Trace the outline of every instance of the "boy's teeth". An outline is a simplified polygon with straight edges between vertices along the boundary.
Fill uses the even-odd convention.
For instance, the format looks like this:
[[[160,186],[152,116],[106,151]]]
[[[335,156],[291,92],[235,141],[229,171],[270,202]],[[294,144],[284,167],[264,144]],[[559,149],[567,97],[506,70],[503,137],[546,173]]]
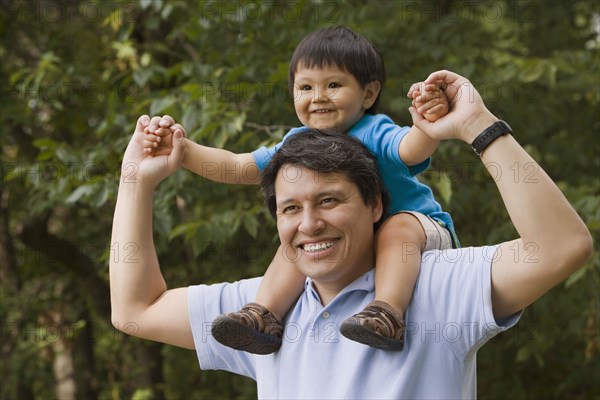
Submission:
[[[313,252],[323,250],[329,248],[333,246],[334,242],[325,242],[321,243],[309,244],[304,245],[304,250],[309,252]]]

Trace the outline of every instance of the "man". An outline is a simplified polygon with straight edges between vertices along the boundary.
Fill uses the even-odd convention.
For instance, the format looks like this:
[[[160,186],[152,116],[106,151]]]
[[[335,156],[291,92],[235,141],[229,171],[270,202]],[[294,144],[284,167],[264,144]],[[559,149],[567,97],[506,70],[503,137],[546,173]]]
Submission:
[[[468,80],[447,70],[431,74],[425,83],[444,82],[452,112],[431,124],[411,108],[414,123],[435,140],[458,139],[472,144],[491,171],[520,238],[497,246],[426,252],[423,256],[420,274],[406,317],[407,333],[405,348],[400,354],[377,350],[341,338],[337,324],[373,300],[374,230],[367,228],[380,220],[384,210],[376,174],[359,182],[353,163],[340,163],[340,151],[360,155],[358,163],[368,167],[368,155],[343,136],[325,152],[317,139],[332,144],[332,138],[297,134],[272,159],[262,180],[270,210],[275,211],[281,243],[298,261],[298,268],[308,277],[305,291],[287,316],[284,343],[278,352],[264,357],[221,347],[210,335],[210,322],[219,314],[238,309],[256,296],[259,278],[230,284],[204,285],[168,290],[160,271],[152,239],[152,193],[157,184],[181,166],[184,149],[182,127],[175,125],[173,152],[169,156],[145,157],[142,152],[143,128],[149,124],[172,124],[170,117],[140,118],[124,157],[123,172],[115,214],[112,243],[137,243],[136,262],[126,264],[121,260],[111,260],[110,271],[113,325],[136,336],[197,350],[202,369],[221,368],[256,379],[260,398],[460,398],[476,396],[476,350],[494,335],[516,324],[522,310],[581,266],[591,253],[592,239],[586,227],[551,179],[539,168],[536,183],[515,181],[512,174],[498,174],[517,165],[537,166],[509,133],[508,125],[498,124]]]

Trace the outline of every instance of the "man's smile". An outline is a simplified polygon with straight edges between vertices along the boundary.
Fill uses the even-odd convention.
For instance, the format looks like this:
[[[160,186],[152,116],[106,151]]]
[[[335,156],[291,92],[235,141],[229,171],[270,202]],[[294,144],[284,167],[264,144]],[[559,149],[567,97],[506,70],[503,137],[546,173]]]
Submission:
[[[312,253],[328,249],[335,245],[339,240],[340,239],[335,239],[333,240],[322,241],[320,242],[306,243],[300,244],[299,247],[306,252],[311,253]]]

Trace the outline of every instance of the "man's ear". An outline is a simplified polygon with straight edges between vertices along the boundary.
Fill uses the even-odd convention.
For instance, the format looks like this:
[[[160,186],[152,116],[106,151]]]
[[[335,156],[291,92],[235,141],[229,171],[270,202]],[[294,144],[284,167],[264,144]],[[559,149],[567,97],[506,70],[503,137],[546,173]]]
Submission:
[[[373,105],[379,94],[381,90],[381,85],[379,81],[372,81],[365,86],[363,103],[362,105],[365,110],[369,109]]]
[[[381,195],[378,195],[377,198],[371,201],[373,224],[377,223],[382,218],[383,214],[383,207],[382,202]]]

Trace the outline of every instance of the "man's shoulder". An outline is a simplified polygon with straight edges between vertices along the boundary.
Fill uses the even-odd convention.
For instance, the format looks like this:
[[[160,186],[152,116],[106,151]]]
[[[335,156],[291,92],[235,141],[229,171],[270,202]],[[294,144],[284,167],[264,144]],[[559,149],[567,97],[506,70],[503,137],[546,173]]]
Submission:
[[[426,251],[423,255],[419,275],[406,316],[407,332],[411,340],[430,345],[439,343],[444,344],[461,360],[501,331],[513,326],[518,320],[518,316],[499,326],[493,315],[491,291],[491,266],[499,246],[483,246],[454,249]]]
[[[473,303],[473,299],[485,297],[491,299],[491,265],[496,254],[497,246],[481,246],[442,250],[433,250],[423,253],[422,260],[417,281],[413,295],[413,301],[429,313],[436,315],[436,319],[457,316],[459,312],[464,311],[465,307],[470,307],[480,302]]]

